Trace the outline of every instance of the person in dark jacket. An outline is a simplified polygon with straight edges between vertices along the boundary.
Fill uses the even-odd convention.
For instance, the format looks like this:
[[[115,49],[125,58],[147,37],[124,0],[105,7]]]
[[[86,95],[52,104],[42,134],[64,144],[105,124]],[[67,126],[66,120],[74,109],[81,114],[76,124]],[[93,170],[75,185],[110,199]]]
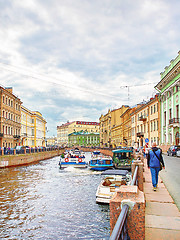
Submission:
[[[152,180],[153,190],[156,191],[157,189],[158,180],[158,176],[160,169],[160,161],[162,164],[164,170],[165,168],[165,167],[162,155],[162,151],[159,147],[158,149],[157,146],[155,142],[153,144],[152,142],[152,147],[148,154],[147,161],[148,168],[150,168]]]

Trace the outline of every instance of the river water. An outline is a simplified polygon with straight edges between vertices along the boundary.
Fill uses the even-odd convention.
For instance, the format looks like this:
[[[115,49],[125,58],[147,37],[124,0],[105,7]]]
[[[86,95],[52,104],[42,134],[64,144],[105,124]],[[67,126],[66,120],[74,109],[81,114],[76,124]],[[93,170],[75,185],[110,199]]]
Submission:
[[[97,172],[93,172],[88,169],[76,169],[72,168],[61,170],[58,165],[59,157],[55,157],[32,165],[19,167],[13,167],[4,169],[0,169],[0,239],[44,239],[42,240],[51,239],[55,240],[58,239],[109,239],[110,234],[109,217],[109,206],[96,204],[95,198],[96,190],[102,178],[101,174]],[[86,161],[90,160],[90,153],[86,153]]]

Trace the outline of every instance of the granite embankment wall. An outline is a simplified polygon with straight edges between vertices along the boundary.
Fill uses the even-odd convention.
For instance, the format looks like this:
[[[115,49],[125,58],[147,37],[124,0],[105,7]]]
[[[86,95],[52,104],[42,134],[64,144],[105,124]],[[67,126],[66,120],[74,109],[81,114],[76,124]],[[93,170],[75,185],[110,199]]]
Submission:
[[[0,156],[0,168],[16,166],[25,165],[37,162],[43,160],[49,159],[53,157],[58,156],[64,152],[64,149],[58,149],[60,150],[56,150],[44,152],[33,153],[27,154],[7,155]]]

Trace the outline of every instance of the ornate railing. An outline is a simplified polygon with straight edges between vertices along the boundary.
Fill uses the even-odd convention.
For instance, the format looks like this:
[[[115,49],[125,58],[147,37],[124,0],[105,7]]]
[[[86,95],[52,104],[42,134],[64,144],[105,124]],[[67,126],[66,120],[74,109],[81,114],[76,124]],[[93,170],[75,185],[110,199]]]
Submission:
[[[180,118],[173,118],[169,120],[169,124],[178,123],[180,123]]]

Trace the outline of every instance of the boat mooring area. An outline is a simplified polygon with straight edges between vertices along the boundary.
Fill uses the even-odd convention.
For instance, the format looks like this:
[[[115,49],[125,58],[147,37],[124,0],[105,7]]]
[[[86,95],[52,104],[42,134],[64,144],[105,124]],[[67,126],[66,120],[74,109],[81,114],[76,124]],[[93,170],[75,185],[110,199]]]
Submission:
[[[96,196],[98,187],[103,180],[103,173],[106,171],[95,171],[91,170],[88,164],[92,158],[92,153],[84,151],[85,158],[75,156],[77,167],[81,163],[85,161],[87,166],[83,168],[76,168],[70,165],[64,169],[59,166],[60,157],[58,156],[43,161],[39,161],[35,164],[5,168],[0,168],[1,194],[1,200],[0,205],[1,209],[0,216],[1,220],[0,225],[1,239],[40,239],[48,237],[48,239],[109,239],[124,204],[128,204],[127,224],[126,229],[128,236],[132,239],[160,240],[173,239],[173,240],[180,239],[180,213],[160,177],[156,193],[152,189],[151,176],[144,157],[138,153],[132,162],[132,173],[133,185],[129,184],[121,184],[127,180],[126,170],[123,170],[123,176],[114,180],[111,175],[108,179],[110,192],[113,193],[107,204],[97,204]],[[114,169],[105,170],[112,174]],[[65,157],[63,162],[70,163],[70,158],[68,162]],[[110,151],[104,150],[110,156]],[[107,196],[107,192],[102,192],[102,194]]]

